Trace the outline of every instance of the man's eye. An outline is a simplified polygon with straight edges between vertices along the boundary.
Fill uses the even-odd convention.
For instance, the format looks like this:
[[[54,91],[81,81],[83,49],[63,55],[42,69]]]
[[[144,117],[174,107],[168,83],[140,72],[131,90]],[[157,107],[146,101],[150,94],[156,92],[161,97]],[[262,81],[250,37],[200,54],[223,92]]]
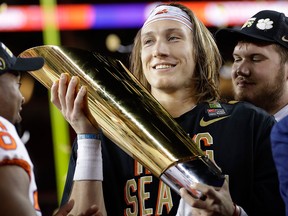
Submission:
[[[151,39],[147,39],[145,40],[144,40],[143,44],[146,45],[152,43],[152,40]]]
[[[252,58],[252,61],[257,62],[262,61],[260,60],[262,59],[258,58],[254,57],[256,58]]]
[[[176,40],[180,38],[175,36],[171,36],[167,39],[170,41],[173,40],[171,41]]]
[[[234,62],[238,62],[241,61],[241,58],[237,57],[238,58],[234,57]]]

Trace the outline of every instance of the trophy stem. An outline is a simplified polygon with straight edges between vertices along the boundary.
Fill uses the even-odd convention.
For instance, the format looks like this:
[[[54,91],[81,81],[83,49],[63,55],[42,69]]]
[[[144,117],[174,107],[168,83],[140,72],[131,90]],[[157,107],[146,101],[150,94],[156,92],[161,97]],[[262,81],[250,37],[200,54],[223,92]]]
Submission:
[[[199,199],[203,197],[202,193],[190,187],[197,183],[201,183],[211,185],[220,188],[223,183],[223,177],[218,171],[216,166],[209,160],[207,156],[196,156],[188,158],[179,161],[173,165],[163,172],[160,178],[162,180],[168,185],[175,191],[179,194],[180,188],[185,188],[190,194],[192,196]]]

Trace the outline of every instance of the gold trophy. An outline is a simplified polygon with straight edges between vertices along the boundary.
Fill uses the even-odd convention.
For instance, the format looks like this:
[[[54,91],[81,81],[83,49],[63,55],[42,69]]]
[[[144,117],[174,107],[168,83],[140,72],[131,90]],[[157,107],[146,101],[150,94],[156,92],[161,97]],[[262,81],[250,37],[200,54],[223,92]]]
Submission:
[[[178,193],[180,188],[184,187],[196,198],[201,198],[201,193],[190,188],[191,184],[198,182],[217,187],[221,187],[224,181],[224,176],[218,168],[202,152],[185,132],[161,105],[142,85],[128,70],[122,63],[118,60],[103,56],[97,53],[75,48],[47,45],[27,49],[19,55],[22,57],[43,57],[45,60],[45,64],[42,69],[35,71],[29,73],[47,88],[50,89],[54,81],[60,78],[61,73],[68,73],[72,76],[78,76],[80,79],[80,84],[87,86],[88,94],[88,102],[92,114],[100,126],[105,136],[109,138],[123,150],[139,162]]]

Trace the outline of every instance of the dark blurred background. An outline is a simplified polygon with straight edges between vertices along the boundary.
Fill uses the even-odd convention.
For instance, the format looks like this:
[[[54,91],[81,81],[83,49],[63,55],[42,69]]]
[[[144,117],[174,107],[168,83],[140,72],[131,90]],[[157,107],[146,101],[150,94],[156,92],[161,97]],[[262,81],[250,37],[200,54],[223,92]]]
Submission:
[[[28,134],[27,147],[35,167],[36,180],[38,185],[40,206],[44,216],[48,215],[52,215],[53,210],[58,207],[59,201],[57,194],[54,157],[49,106],[49,97],[47,89],[30,75],[26,75],[23,79],[23,93],[26,98],[26,102],[22,112],[23,120],[21,126],[22,134]],[[68,30],[60,30],[60,39],[61,45],[74,47],[99,52],[104,55],[113,57],[121,60],[124,64],[128,66],[128,57],[134,37],[141,26],[137,27],[119,27],[115,28],[103,28]],[[26,49],[44,44],[43,38],[43,34],[41,30],[26,31],[16,30],[2,30],[1,25],[4,25],[8,18],[1,17],[9,7],[34,5],[39,6],[40,2],[36,0],[27,0],[23,1],[15,0],[7,0],[1,2],[0,18],[0,41],[4,42],[16,56]],[[99,5],[103,4],[107,5],[136,3],[141,3],[145,4],[154,2],[152,1],[137,1],[101,0],[58,0],[56,4],[61,5],[75,4],[79,5],[86,4],[92,4]],[[223,97],[232,98],[232,94],[229,70],[229,65],[227,70],[223,70],[221,78],[221,90]],[[261,8],[254,8],[255,10],[250,12],[251,8],[247,1],[236,1],[243,6],[247,5],[247,19]],[[220,26],[218,25],[210,25],[209,23],[208,28],[213,34]],[[223,14],[219,12],[215,19],[220,18],[231,9],[223,7]],[[74,132],[69,127],[71,143],[75,136]],[[233,14],[241,16],[241,12],[235,8]],[[107,46],[106,42],[111,40],[115,43]],[[202,3],[205,1],[188,1],[196,3]],[[267,1],[253,1],[253,3],[262,3]],[[29,14],[30,18],[39,14]],[[244,23],[241,19],[238,23]],[[269,1],[275,3],[280,1]],[[219,1],[209,1],[212,2],[221,2]],[[131,13],[128,9],[127,14]]]

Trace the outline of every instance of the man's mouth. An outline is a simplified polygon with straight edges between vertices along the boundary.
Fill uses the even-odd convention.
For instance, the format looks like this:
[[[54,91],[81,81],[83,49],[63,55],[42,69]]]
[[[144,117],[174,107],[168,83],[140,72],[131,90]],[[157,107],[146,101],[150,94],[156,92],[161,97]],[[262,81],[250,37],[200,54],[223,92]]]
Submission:
[[[167,64],[160,64],[153,67],[155,69],[167,69],[175,67],[175,65]]]

